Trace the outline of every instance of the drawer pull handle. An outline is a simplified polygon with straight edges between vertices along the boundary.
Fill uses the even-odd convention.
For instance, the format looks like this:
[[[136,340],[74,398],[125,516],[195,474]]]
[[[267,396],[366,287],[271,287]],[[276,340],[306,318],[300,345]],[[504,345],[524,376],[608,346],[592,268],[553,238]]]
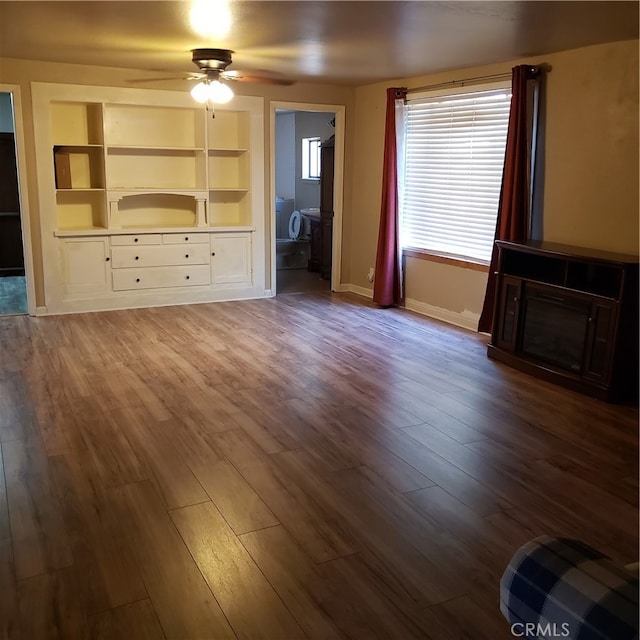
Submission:
[[[188,236],[184,238],[185,242],[189,241],[189,237]]]
[[[134,241],[136,243],[140,240],[137,238],[135,238]]]
[[[135,256],[135,259],[136,261],[139,260],[139,256]]]
[[[186,279],[189,280],[190,278],[189,274],[188,276],[187,274]]]
[[[189,254],[185,254],[185,258],[189,258]]]
[[[110,261],[110,257],[106,257],[105,259],[107,262]]]
[[[136,283],[139,283],[140,282],[140,278],[136,278]]]
[[[215,252],[212,252],[211,255],[214,256],[215,256]]]

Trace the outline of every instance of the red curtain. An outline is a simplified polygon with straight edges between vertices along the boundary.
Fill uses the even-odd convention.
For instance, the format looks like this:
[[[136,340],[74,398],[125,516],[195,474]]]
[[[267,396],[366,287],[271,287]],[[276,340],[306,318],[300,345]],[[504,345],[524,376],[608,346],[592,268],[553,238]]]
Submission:
[[[520,65],[512,69],[512,93],[502,183],[498,209],[495,239],[524,243],[529,236],[530,194],[531,124],[533,117],[531,111],[532,103],[528,95],[528,80],[535,78],[538,74],[538,69],[529,65]],[[498,251],[495,245],[492,254],[484,303],[479,322],[478,332],[491,332],[494,312],[496,291],[496,272],[498,265]]]
[[[396,100],[405,100],[406,88],[387,88],[387,95],[385,137],[383,167],[382,200],[374,280],[373,301],[384,307],[399,305],[402,299],[401,254],[399,236],[399,224],[397,170],[396,113]]]

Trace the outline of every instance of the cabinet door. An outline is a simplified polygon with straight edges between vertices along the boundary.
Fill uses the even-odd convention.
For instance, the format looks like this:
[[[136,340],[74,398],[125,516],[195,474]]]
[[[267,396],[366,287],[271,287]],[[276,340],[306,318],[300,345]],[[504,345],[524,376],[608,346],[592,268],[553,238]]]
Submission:
[[[64,239],[60,241],[61,245],[63,271],[64,291],[67,296],[74,297],[91,296],[111,290],[108,248],[108,240],[103,238]]]
[[[232,234],[213,234],[211,238],[211,271],[212,285],[234,285],[251,286],[252,282],[251,239],[250,234],[236,233]]]
[[[497,320],[497,326],[494,330],[494,337],[493,341],[495,345],[506,350],[515,351],[517,344],[518,326],[522,285],[521,280],[515,278],[505,277],[502,280],[499,295]]]
[[[324,279],[331,279],[332,261],[332,247],[333,225],[333,212],[323,212],[321,215],[321,223],[322,227],[321,240],[322,247],[321,252],[321,277]]]
[[[308,264],[308,271],[320,271],[322,263],[322,222],[314,219],[310,221],[310,256]]]
[[[606,300],[593,300],[591,307],[586,344],[584,368],[584,375],[595,379],[606,380],[609,373],[613,348],[616,311],[616,303]]]

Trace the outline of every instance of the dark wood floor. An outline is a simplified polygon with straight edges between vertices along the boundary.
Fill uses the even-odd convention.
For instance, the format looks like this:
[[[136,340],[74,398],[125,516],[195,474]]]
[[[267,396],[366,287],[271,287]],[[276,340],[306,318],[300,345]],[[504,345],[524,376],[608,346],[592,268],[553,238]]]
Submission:
[[[518,546],[541,533],[578,537],[624,563],[637,560],[638,428],[636,409],[609,405],[542,383],[487,359],[485,338],[400,310],[380,310],[356,295],[302,294],[266,300],[38,318],[0,318],[0,622],[3,638],[186,639],[228,638],[479,639],[497,640],[512,637],[497,608],[499,575]]]
[[[330,292],[330,280],[320,278],[319,272],[311,272],[305,268],[301,269],[278,269],[276,279],[276,289],[277,295],[295,293]]]

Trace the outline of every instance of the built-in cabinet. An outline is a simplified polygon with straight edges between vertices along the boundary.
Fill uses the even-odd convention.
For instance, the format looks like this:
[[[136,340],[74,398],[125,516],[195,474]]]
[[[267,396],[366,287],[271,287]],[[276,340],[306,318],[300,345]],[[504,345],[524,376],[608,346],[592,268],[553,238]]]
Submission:
[[[213,118],[188,93],[32,83],[43,251],[46,312],[52,313],[265,296],[264,261],[263,98],[236,96],[228,105],[217,107]]]

